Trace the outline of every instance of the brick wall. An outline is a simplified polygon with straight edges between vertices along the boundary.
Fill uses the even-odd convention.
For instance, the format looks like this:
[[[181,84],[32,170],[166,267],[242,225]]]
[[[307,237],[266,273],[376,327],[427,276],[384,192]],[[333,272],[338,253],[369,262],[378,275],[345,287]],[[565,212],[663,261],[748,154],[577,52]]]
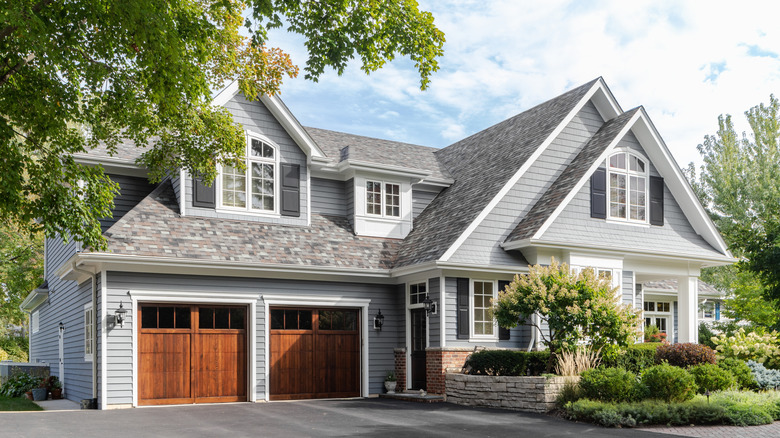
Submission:
[[[394,350],[395,366],[394,370],[397,378],[396,392],[403,392],[407,388],[406,383],[406,348],[395,348]]]
[[[474,350],[471,348],[459,348],[455,347],[451,348],[432,347],[426,349],[426,370],[427,392],[433,394],[444,394],[446,386],[445,382],[448,369],[455,371],[460,371],[465,364],[467,358]]]

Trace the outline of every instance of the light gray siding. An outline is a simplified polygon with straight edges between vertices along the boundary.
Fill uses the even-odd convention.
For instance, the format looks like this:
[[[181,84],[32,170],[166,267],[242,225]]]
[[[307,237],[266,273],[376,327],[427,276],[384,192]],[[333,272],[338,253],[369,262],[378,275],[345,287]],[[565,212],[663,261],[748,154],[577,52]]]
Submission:
[[[404,345],[398,343],[404,332],[403,306],[399,306],[398,288],[394,285],[375,285],[351,283],[312,282],[300,281],[164,275],[143,275],[110,271],[108,275],[108,307],[117,306],[120,300],[127,300],[127,292],[137,290],[153,290],[161,293],[172,292],[184,292],[207,293],[217,298],[222,293],[244,293],[256,296],[265,294],[299,296],[303,295],[334,296],[349,298],[365,298],[371,300],[368,311],[369,323],[369,393],[378,393],[382,391],[385,373],[394,368],[393,348]],[[112,357],[108,364],[109,404],[132,403],[132,334],[136,323],[131,316],[123,328],[114,328],[108,332],[108,347]],[[257,371],[256,377],[258,400],[263,398],[265,390],[265,324],[264,303],[261,297],[257,303],[256,327],[257,338],[253,341],[257,351],[256,363]],[[371,329],[373,318],[380,308],[385,318],[381,332]]]
[[[520,325],[510,330],[510,339],[503,341],[472,341],[457,338],[457,279],[453,277],[445,277],[446,335],[446,347],[475,347],[479,346],[503,348],[527,348],[530,341],[530,327],[526,325]]]
[[[633,272],[624,270],[622,273],[622,290],[623,304],[633,307],[634,303],[634,289]]]
[[[720,254],[708,244],[692,227],[668,188],[664,186],[664,226],[639,226],[590,217],[590,183],[588,179],[585,184],[542,236],[542,240],[552,242],[561,242],[602,247],[633,249],[637,248],[637,242],[641,242],[641,249],[647,251],[657,251],[663,253],[675,253],[697,255],[715,255]],[[635,144],[629,139],[625,139],[619,144],[628,147]],[[655,168],[650,162],[650,175],[658,175]]]
[[[413,204],[412,206],[413,210],[413,219],[416,219],[419,214],[429,205],[438,194],[438,192],[425,191],[421,190],[414,189],[412,190]]]
[[[348,179],[345,184],[346,213],[349,223],[354,232],[355,203],[354,196],[354,179]]]
[[[346,206],[347,204],[345,186],[345,182],[334,180],[318,178],[311,178],[312,192],[312,198],[311,205],[313,213],[336,216],[346,216]]]
[[[440,324],[441,318],[441,311],[437,309],[437,313],[428,315],[428,325],[429,347],[437,347],[441,346],[440,340],[441,338]],[[432,301],[436,302],[439,306],[440,286],[440,277],[435,277],[428,280],[428,294]]]
[[[493,265],[518,265],[524,268],[527,263],[516,251],[506,252],[499,246],[519,222],[571,161],[587,141],[594,135],[604,122],[594,105],[589,101],[553,141],[515,186],[510,190],[448,261],[454,262]]]
[[[281,163],[300,164],[300,217],[290,217],[282,216],[277,218],[264,216],[254,216],[250,214],[240,214],[221,212],[211,209],[192,207],[192,201],[193,189],[191,176],[185,179],[186,203],[186,214],[188,215],[219,218],[305,226],[307,222],[307,198],[309,194],[307,183],[308,178],[307,159],[305,154],[297,145],[266,107],[259,101],[251,102],[245,99],[242,95],[238,94],[225,104],[225,108],[232,114],[235,121],[243,126],[243,130],[249,130],[264,135],[279,147],[278,153]],[[277,176],[277,185],[282,183]],[[279,175],[282,169],[277,169]],[[281,201],[277,198],[276,203]]]
[[[151,192],[155,187],[155,185],[150,184],[146,178],[142,177],[133,177],[121,175],[109,175],[112,180],[120,186],[120,193],[114,199],[114,208],[112,212],[112,217],[101,219],[101,231],[104,232],[129,211]]]

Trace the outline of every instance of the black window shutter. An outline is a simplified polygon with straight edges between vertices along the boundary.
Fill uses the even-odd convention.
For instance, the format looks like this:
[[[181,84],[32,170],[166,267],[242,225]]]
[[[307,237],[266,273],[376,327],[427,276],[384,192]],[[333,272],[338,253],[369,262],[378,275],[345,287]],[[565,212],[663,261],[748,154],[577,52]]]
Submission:
[[[194,176],[193,181],[193,207],[210,208],[216,208],[216,195],[215,184],[212,183],[211,187],[206,186],[200,178]]]
[[[468,339],[470,335],[469,308],[469,290],[470,286],[468,278],[457,278],[457,339]]]
[[[664,226],[664,180],[662,177],[650,176],[649,193],[650,201],[649,216],[651,225]]]
[[[500,340],[510,340],[510,329],[499,326],[498,336]],[[498,289],[499,293],[504,290],[511,282],[502,280],[498,282]]]
[[[281,207],[281,215],[299,217],[300,215],[300,165],[296,164],[282,164]]]
[[[591,218],[606,219],[606,190],[607,192],[606,183],[606,168],[599,168],[592,174],[590,183],[591,191]]]

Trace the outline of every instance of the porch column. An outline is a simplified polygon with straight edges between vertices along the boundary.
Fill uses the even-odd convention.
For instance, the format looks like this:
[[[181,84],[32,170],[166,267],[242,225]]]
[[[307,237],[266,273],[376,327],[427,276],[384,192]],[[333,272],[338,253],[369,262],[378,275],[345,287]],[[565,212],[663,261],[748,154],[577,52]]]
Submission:
[[[698,277],[694,276],[678,278],[678,342],[683,343],[698,343]]]

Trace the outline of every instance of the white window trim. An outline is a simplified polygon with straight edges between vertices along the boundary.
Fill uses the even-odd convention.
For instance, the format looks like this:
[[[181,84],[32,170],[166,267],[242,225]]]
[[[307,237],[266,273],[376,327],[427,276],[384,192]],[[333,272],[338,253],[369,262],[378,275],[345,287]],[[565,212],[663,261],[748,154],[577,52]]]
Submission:
[[[412,285],[425,284],[426,296],[430,296],[430,291],[428,281],[428,279],[424,279],[426,280],[412,281],[407,282],[406,291],[406,295],[407,309],[423,308],[425,306],[422,302],[415,304],[411,304],[411,289]]]
[[[38,332],[40,328],[39,325],[39,311],[37,310],[31,314],[31,323],[30,321],[31,329],[32,333],[34,334]]]
[[[84,319],[84,345],[85,349],[84,354],[84,362],[92,362],[94,357],[94,352],[95,348],[94,341],[94,329],[95,325],[92,304],[91,302],[84,305],[83,317]],[[92,333],[88,333],[86,329],[91,326]],[[87,352],[86,348],[89,343],[91,351]],[[87,319],[88,312],[90,317]],[[89,324],[86,323],[89,321]]]
[[[650,161],[643,155],[635,151],[623,148],[620,148],[613,151],[606,159],[606,180],[607,194],[606,206],[607,220],[624,224],[639,225],[649,225],[650,204],[649,199],[649,171]],[[611,214],[611,194],[610,173],[622,174],[626,176],[626,218],[614,217]],[[630,213],[631,201],[630,197],[631,191],[631,176],[640,176],[645,178],[645,220],[630,219]],[[610,158],[619,154],[627,154],[626,169],[614,169],[610,167]],[[630,170],[630,157],[633,156],[645,162],[645,169],[644,173]]]
[[[643,318],[666,318],[666,330],[661,332],[667,333],[667,338],[668,340],[673,328],[670,324],[673,324],[673,303],[670,301],[648,300],[643,303]],[[655,311],[644,311],[644,305],[648,302],[655,302]],[[658,311],[658,303],[665,303],[669,305],[669,312]],[[643,329],[644,331],[644,324]]]
[[[394,221],[398,221],[402,219],[403,215],[403,205],[402,198],[403,200],[402,184],[395,182],[378,179],[366,178],[364,183],[366,187],[369,182],[376,183],[380,183],[381,192],[380,193],[380,198],[381,202],[380,209],[381,214],[368,213],[367,187],[364,188],[366,191],[363,200],[364,212],[367,217],[378,218],[382,218]],[[390,184],[398,186],[398,191],[399,205],[398,203],[399,212],[399,216],[386,215],[386,185]]]
[[[492,284],[493,294],[493,300],[497,299],[498,293],[497,280],[492,280],[475,278],[471,278],[469,285],[469,325],[470,337],[469,341],[482,341],[487,340],[498,341],[498,325],[495,319],[493,321],[493,335],[481,335],[475,334],[474,326],[476,322],[474,316],[475,311],[474,302],[474,282],[490,283]]]
[[[246,131],[246,135],[245,158],[244,162],[246,166],[245,175],[245,185],[246,207],[242,208],[223,205],[223,194],[222,187],[223,165],[217,165],[218,173],[216,184],[217,205],[216,210],[219,212],[244,215],[277,218],[281,217],[280,210],[280,193],[281,175],[280,146],[265,136],[251,131]],[[274,210],[259,210],[251,208],[251,162],[274,164]],[[274,159],[270,160],[265,158],[255,157],[251,157],[251,142],[253,138],[267,144],[274,149]]]

